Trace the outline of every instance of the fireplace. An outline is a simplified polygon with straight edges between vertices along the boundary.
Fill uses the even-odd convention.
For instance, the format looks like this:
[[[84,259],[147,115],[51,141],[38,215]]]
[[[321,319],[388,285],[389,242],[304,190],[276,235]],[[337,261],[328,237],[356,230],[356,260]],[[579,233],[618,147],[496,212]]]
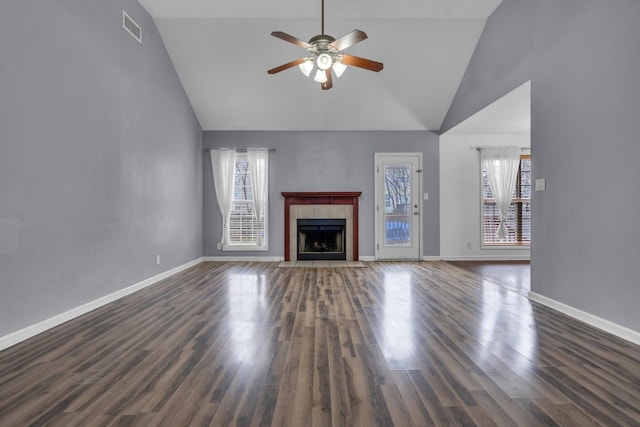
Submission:
[[[346,260],[346,219],[313,218],[315,219],[297,219],[297,260]]]
[[[345,224],[342,234],[344,239],[342,244],[345,255],[339,259],[349,261],[355,261],[359,260],[358,249],[358,221],[359,217],[358,202],[361,192],[282,192],[285,204],[284,215],[284,244],[285,248],[284,255],[285,261],[298,261],[298,219],[327,220],[332,220],[336,219],[343,220]],[[332,259],[330,258],[313,258],[317,259]]]

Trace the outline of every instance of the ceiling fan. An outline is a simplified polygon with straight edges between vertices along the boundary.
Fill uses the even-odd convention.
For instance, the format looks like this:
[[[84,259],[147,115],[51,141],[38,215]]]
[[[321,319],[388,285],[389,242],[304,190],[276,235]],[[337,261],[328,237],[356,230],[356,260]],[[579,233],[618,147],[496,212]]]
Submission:
[[[267,74],[274,74],[293,67],[297,65],[304,75],[308,77],[315,68],[317,69],[314,80],[320,83],[323,90],[327,90],[333,88],[331,69],[339,78],[349,65],[377,72],[383,69],[382,63],[359,57],[342,53],[342,51],[367,38],[366,33],[356,29],[338,39],[324,33],[324,0],[322,0],[322,21],[321,34],[313,37],[307,42],[280,31],[273,31],[271,35],[307,50],[307,56],[295,60],[269,70]]]

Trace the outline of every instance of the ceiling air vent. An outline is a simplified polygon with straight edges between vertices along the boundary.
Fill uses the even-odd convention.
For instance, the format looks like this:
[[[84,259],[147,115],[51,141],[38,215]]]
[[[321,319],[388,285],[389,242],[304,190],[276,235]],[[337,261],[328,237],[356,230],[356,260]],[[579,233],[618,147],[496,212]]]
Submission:
[[[123,28],[129,32],[139,43],[142,43],[141,36],[141,28],[123,9]]]

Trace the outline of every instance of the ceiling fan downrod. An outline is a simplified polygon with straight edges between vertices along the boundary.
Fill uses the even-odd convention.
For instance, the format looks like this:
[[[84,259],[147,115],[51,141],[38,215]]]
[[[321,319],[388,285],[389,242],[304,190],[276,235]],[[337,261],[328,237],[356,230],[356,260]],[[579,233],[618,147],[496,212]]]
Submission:
[[[324,0],[322,0],[321,3],[321,34],[323,35],[325,34],[324,29],[325,28],[324,21],[325,20],[324,13]]]

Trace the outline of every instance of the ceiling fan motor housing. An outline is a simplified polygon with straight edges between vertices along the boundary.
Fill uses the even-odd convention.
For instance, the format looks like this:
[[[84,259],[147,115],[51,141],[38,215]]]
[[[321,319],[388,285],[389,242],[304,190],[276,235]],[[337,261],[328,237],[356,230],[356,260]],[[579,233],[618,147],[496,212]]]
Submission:
[[[319,68],[324,70],[330,68],[333,63],[338,59],[338,50],[332,46],[329,45],[334,42],[335,38],[329,35],[317,35],[308,40],[312,47],[307,49],[309,53],[311,53],[317,61],[317,64]]]
[[[309,43],[315,46],[321,44],[323,44],[327,46],[331,43],[335,41],[335,38],[329,35],[316,35],[309,40]]]

